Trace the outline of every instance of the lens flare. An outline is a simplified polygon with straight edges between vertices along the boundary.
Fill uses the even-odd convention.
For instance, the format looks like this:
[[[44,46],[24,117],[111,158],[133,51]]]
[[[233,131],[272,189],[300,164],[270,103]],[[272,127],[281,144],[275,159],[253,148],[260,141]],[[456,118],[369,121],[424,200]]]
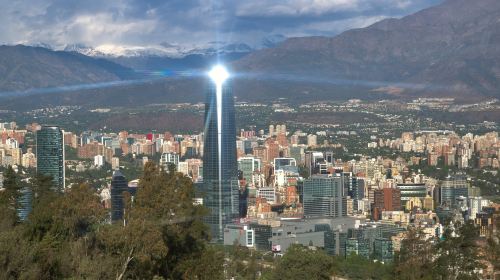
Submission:
[[[217,86],[222,85],[230,76],[228,72],[224,66],[220,65],[217,65],[212,68],[212,69],[208,74],[211,79],[212,79]]]

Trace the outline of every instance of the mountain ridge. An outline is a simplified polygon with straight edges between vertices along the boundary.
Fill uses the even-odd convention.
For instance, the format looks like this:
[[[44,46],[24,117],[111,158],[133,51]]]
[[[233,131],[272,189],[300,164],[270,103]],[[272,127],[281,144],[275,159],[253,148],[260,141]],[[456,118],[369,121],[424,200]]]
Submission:
[[[97,83],[130,79],[135,77],[134,70],[103,59],[93,58],[79,54],[60,51],[53,51],[40,47],[30,47],[22,45],[15,46],[0,46],[0,87],[1,91],[22,91],[37,88],[55,87],[79,84]]]
[[[262,50],[252,53],[235,63],[237,69],[244,72],[257,72],[306,74],[324,77],[366,81],[377,81],[391,83],[407,83],[420,84],[424,86],[423,92],[442,94],[444,90],[438,88],[447,87],[446,91],[462,96],[469,94],[476,94],[481,97],[499,96],[496,90],[500,84],[500,51],[498,47],[500,43],[500,2],[492,0],[467,1],[463,0],[448,0],[439,5],[426,9],[400,19],[386,19],[365,28],[349,30],[333,37],[309,37],[291,38],[271,49]]]
[[[234,91],[239,100],[266,101],[287,98],[296,102],[319,101],[354,97],[367,99],[378,98],[453,97],[461,101],[475,101],[500,97],[500,1],[492,0],[447,0],[441,4],[399,19],[386,19],[364,28],[350,30],[333,37],[309,37],[289,38],[272,48],[262,49],[231,60],[228,66],[236,71],[238,82],[234,84]],[[34,106],[44,104],[92,104],[96,102],[109,105],[132,106],[149,102],[163,103],[200,101],[204,91],[201,76],[181,79],[168,79],[140,85],[78,91],[61,98],[57,95],[46,97],[38,96],[28,102]],[[151,62],[131,61],[121,63],[138,68],[142,65],[150,66],[156,63],[159,69],[165,65],[175,65],[175,61],[157,62],[153,56]],[[199,69],[207,65],[195,57],[190,63],[197,64]],[[139,98],[148,95],[147,101]],[[89,93],[96,97],[89,100]],[[180,63],[177,67],[182,68],[185,64]]]

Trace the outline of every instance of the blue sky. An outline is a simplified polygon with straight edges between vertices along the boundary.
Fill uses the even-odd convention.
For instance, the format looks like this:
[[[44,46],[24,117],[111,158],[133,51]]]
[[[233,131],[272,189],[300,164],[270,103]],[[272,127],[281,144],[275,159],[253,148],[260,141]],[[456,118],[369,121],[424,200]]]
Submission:
[[[442,2],[442,0],[262,0],[219,0],[82,0],[78,1],[70,0],[0,0],[0,43],[5,44],[44,42],[55,46],[78,43],[94,46],[106,44],[138,46],[155,45],[162,43],[199,44],[211,41],[242,42],[256,44],[264,37],[280,33],[288,37],[315,35],[332,36],[348,29],[366,26],[385,18],[403,16]]]

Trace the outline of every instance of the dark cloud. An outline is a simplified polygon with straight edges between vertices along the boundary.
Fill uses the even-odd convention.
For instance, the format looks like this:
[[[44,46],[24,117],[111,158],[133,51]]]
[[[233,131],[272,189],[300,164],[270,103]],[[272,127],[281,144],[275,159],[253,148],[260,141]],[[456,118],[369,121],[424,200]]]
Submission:
[[[362,27],[387,17],[399,17],[439,3],[443,0],[252,0],[241,1],[229,0],[113,0],[108,1],[96,0],[77,1],[73,0],[40,0],[22,1],[0,0],[2,7],[0,14],[0,42],[9,44],[41,42],[57,45],[76,43],[82,43],[94,46],[103,44],[132,45],[155,45],[161,42],[200,43],[216,40],[254,42],[267,35],[274,34],[283,34],[287,36],[320,35],[334,35],[349,28]]]

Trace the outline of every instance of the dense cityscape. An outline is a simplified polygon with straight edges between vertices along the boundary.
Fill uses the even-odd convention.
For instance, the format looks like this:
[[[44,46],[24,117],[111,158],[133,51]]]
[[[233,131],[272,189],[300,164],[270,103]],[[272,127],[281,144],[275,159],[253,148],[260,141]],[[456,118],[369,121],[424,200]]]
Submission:
[[[99,198],[100,206],[106,213],[103,223],[127,225],[126,206],[145,188],[143,170],[155,165],[161,173],[181,175],[193,184],[192,205],[201,205],[210,211],[202,218],[210,230],[209,243],[245,248],[271,257],[258,261],[273,266],[272,259],[280,259],[299,245],[344,259],[355,255],[386,266],[401,262],[400,258],[408,245],[416,239],[430,246],[436,246],[460,235],[461,227],[472,225],[476,233],[472,238],[475,245],[476,267],[466,273],[484,278],[494,277],[495,259],[487,258],[489,240],[494,237],[500,214],[498,201],[500,143],[498,130],[477,134],[440,129],[401,132],[398,138],[386,138],[374,129],[354,153],[346,153],[346,146],[330,139],[338,135],[359,137],[355,131],[344,131],[338,126],[324,127],[311,134],[296,128],[292,131],[284,124],[272,123],[261,130],[252,125],[239,129],[236,136],[235,110],[231,92],[224,87],[225,100],[222,104],[223,127],[218,133],[216,93],[214,88],[205,105],[205,130],[196,134],[148,133],[87,131],[76,133],[62,127],[29,123],[22,128],[14,121],[1,124],[2,134],[1,162],[5,181],[12,169],[19,181],[16,210],[19,221],[29,220],[37,196],[35,184],[41,181],[34,174],[50,176],[53,190],[64,193],[85,182]],[[359,104],[359,100],[350,100],[348,104]],[[328,106],[319,106],[323,112],[328,111]],[[396,128],[388,135],[394,135],[401,128]]]
[[[0,280],[70,279],[247,280],[500,280],[500,0],[259,0],[165,1],[143,0],[109,1],[40,0],[0,1],[0,224]]]

